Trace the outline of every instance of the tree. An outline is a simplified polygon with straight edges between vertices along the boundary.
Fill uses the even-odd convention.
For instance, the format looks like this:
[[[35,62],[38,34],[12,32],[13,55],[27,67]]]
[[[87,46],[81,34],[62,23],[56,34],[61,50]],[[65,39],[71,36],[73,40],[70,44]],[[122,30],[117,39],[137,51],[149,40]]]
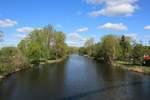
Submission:
[[[29,43],[27,36],[25,39],[21,40],[19,44],[18,43],[18,47],[25,56],[27,56],[27,51],[28,53],[27,49],[28,51],[28,41]]]
[[[28,65],[28,62],[25,56],[21,53],[19,49],[15,47],[3,47],[0,51],[0,72],[4,73],[2,72],[6,72],[10,73],[13,72],[17,69],[23,68],[26,67],[27,63]]]
[[[144,51],[143,49],[144,55],[148,56],[146,55],[150,55],[150,46],[143,46]]]
[[[82,55],[87,55],[87,49],[84,47],[80,47],[79,50],[79,54]]]
[[[143,49],[144,51],[142,44],[137,43],[137,45],[136,43],[134,47],[133,48],[132,55],[133,59],[133,63],[136,64],[141,64],[142,63],[144,54]]]
[[[102,43],[98,42],[100,43],[97,43],[91,47],[93,48],[92,55],[95,59],[100,60],[104,59],[104,51],[102,47]]]
[[[79,53],[80,54],[79,50],[80,48],[73,46],[67,46],[66,49],[66,53],[69,54]]]
[[[59,32],[55,31],[51,25],[49,25],[43,28],[44,29],[36,30],[32,31],[28,36],[29,37],[27,37],[20,42],[18,46],[24,54],[28,57],[30,61],[34,61],[50,59],[50,60],[53,59],[53,60],[64,56],[66,54],[66,50],[65,52],[67,45],[65,43],[65,34],[63,32]]]
[[[90,38],[85,41],[85,46],[87,49],[87,53],[90,57],[92,54],[92,50],[93,52],[92,47],[94,44],[94,38]]]
[[[121,52],[120,57],[121,55],[120,59],[123,60],[129,60],[129,58],[131,51],[131,47],[130,38],[126,37],[123,35],[120,40],[120,46]]]
[[[112,64],[114,63],[112,62],[116,59],[117,59],[118,56],[120,51],[118,50],[120,50],[119,41],[118,37],[113,35],[107,35],[103,37],[102,38],[101,42],[102,40],[101,44],[102,42],[102,49],[104,50],[102,50],[104,54],[102,55],[104,55],[104,59],[107,63]]]
[[[65,34],[62,32],[55,32],[54,39],[55,40],[54,43],[54,50],[56,55],[56,59],[59,57],[63,57],[66,53],[66,48],[67,46],[65,42]]]

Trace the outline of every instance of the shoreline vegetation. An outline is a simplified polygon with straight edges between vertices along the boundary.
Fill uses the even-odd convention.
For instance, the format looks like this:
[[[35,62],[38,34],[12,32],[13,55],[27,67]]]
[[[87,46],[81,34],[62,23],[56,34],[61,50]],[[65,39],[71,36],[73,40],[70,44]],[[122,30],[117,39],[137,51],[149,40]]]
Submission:
[[[111,65],[113,69],[120,69],[127,70],[135,72],[144,74],[149,75],[150,75],[150,67],[148,66],[136,65],[129,62],[121,61],[116,61]],[[82,55],[89,58],[93,60],[104,62],[104,61],[100,59],[96,59],[93,57],[91,57],[87,55]]]
[[[127,70],[139,73],[141,73],[145,74],[150,75],[150,67],[146,66],[139,65],[135,65],[131,63],[123,61],[115,61],[114,65],[113,63],[113,68],[116,69],[120,69]]]
[[[14,70],[14,71],[6,73],[8,72],[6,72],[2,74],[0,72],[0,80],[3,79],[4,79],[17,72],[22,71],[26,69],[32,68],[34,65],[32,64],[27,65],[30,67],[19,68]],[[40,62],[37,63],[41,64],[49,64],[58,63],[66,59],[68,57],[66,56],[63,57],[56,60],[47,60]]]
[[[62,61],[66,56],[67,55],[74,53],[78,53],[80,55],[86,55],[86,56],[96,60],[102,61],[112,66],[114,66],[114,68],[119,68],[133,71],[148,74],[150,73],[150,69],[146,67],[140,67],[140,65],[142,65],[144,55],[149,56],[150,54],[150,46],[143,45],[142,42],[138,42],[134,41],[129,37],[124,36],[118,36],[110,34],[102,37],[99,42],[95,43],[94,38],[90,38],[85,41],[85,43],[84,47],[79,47],[81,48],[68,46],[65,41],[66,41],[66,37],[64,32],[58,31],[55,30],[52,25],[51,25],[46,26],[46,27],[34,30],[30,33],[23,39],[20,41],[17,47],[4,47],[0,49],[0,79],[4,77],[19,71],[32,67],[31,65],[37,63],[41,64],[50,63],[56,63]]]
[[[68,56],[64,56],[64,57],[54,60],[49,60],[39,61],[39,64],[47,64],[58,63],[66,59]]]
[[[72,47],[69,47],[65,42],[66,38],[65,33],[64,33],[60,31],[56,31],[52,25],[48,25],[48,26],[38,29],[33,30],[33,31],[26,36],[26,37],[21,40],[17,46],[18,47],[6,47],[0,48],[0,79],[2,79],[9,76],[14,73],[19,71],[33,67],[34,64],[40,64],[49,63],[49,64],[53,63],[57,63],[62,61],[63,60],[71,53]]]
[[[114,68],[118,68],[126,70],[128,70],[132,71],[146,74],[150,74],[150,64],[149,66],[150,60],[145,61],[144,57],[146,56],[149,57],[150,55],[150,46],[148,45],[143,45],[141,40],[141,42],[135,41],[137,40],[132,40],[132,38],[131,37],[123,36],[125,35],[119,36],[111,34],[109,34],[104,36],[96,43],[94,42],[94,38],[91,38],[87,39],[84,45],[84,46],[79,48],[79,54],[84,56],[89,57],[95,60],[100,61],[104,63],[108,64]]]

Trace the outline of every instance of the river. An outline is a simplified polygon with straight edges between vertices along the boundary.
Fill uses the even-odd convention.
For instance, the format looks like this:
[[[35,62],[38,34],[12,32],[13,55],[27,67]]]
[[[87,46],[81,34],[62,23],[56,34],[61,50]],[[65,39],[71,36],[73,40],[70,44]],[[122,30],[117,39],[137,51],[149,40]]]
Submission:
[[[0,82],[0,100],[150,100],[150,76],[144,75],[142,74],[129,71],[112,69],[110,66],[102,64],[86,57],[81,56],[77,55],[73,54],[75,55],[70,55],[67,59],[62,62],[55,64],[40,65],[30,69],[18,72],[4,80]]]

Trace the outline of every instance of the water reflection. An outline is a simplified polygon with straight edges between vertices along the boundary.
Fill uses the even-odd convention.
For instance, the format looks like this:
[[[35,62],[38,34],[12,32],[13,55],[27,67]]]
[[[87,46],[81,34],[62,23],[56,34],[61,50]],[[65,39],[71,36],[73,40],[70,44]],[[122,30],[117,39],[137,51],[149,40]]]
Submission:
[[[55,64],[43,65],[37,66],[28,70],[22,71],[13,75],[7,79],[1,82],[0,83],[0,100],[98,100],[104,100],[108,99],[113,100],[149,100],[150,98],[149,94],[150,92],[150,77],[145,75],[139,74],[132,72],[121,70],[114,70],[110,68],[110,66],[102,64],[85,57],[76,55],[71,55],[69,58],[64,61],[60,63]]]

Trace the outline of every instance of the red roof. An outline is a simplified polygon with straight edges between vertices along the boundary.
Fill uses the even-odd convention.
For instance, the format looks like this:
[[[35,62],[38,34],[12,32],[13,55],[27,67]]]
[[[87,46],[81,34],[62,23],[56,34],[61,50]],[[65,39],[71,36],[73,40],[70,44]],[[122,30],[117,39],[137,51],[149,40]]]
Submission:
[[[145,55],[144,60],[150,60],[150,56],[146,56]]]

